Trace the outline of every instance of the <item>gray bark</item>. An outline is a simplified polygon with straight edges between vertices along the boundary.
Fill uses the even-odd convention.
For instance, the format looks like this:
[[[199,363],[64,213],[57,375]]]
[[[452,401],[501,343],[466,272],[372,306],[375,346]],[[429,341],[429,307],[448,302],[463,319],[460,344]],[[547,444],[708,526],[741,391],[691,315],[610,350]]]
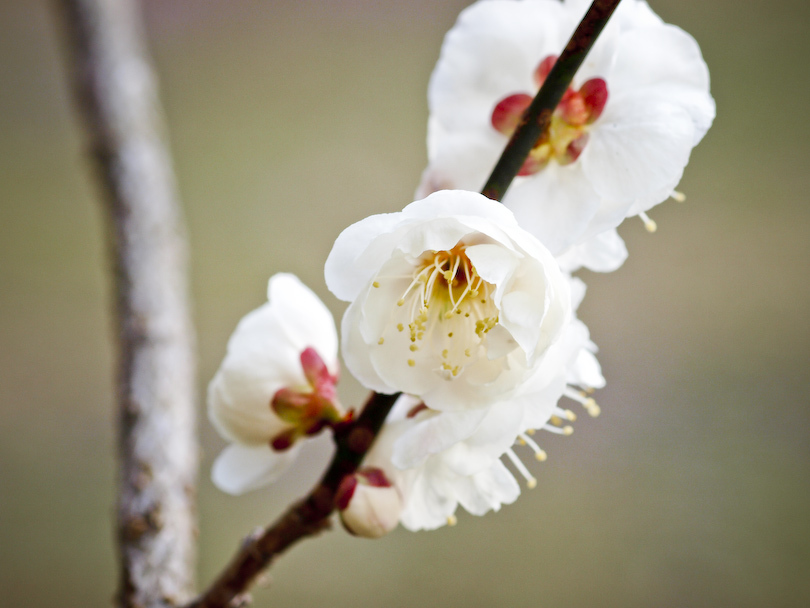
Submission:
[[[195,486],[198,454],[195,419],[195,369],[193,331],[188,310],[185,233],[169,153],[163,134],[155,78],[145,51],[139,13],[131,0],[59,0],[71,60],[71,74],[103,192],[117,301],[119,486],[117,532],[120,565],[119,606],[146,608],[181,605],[193,596],[196,544]]]

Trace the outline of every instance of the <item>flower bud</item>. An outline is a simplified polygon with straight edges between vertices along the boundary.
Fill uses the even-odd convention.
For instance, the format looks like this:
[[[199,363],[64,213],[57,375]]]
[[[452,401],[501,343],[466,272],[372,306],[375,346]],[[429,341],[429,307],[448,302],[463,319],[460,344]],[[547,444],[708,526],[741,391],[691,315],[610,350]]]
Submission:
[[[342,523],[348,532],[354,535],[366,538],[381,538],[397,526],[402,508],[402,500],[398,489],[390,482],[381,469],[375,468],[364,468],[352,475],[345,476],[338,488],[335,499]]]

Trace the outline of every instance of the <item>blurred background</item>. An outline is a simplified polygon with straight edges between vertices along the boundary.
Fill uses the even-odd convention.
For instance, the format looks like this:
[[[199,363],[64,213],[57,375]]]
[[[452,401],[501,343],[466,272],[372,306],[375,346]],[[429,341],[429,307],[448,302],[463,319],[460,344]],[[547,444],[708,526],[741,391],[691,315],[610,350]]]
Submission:
[[[689,199],[652,210],[660,230],[651,236],[636,219],[621,226],[631,256],[613,275],[583,275],[590,288],[581,312],[598,345],[608,387],[596,394],[604,414],[593,420],[581,415],[572,438],[543,437],[549,461],[531,465],[539,486],[499,513],[477,518],[460,513],[457,527],[415,534],[400,530],[377,542],[354,539],[340,529],[296,546],[273,567],[266,589],[256,590],[256,606],[443,606],[800,607],[810,605],[810,378],[810,236],[807,60],[810,7],[806,2],[742,3],[731,0],[650,0],[654,11],[697,37],[710,68],[719,118],[693,156],[680,188]],[[371,213],[396,211],[409,202],[425,161],[426,86],[444,34],[467,2],[446,2],[151,0],[144,5],[151,50],[158,74],[192,246],[192,286],[200,352],[200,393],[222,358],[227,338],[242,315],[264,302],[267,277],[280,270],[297,273],[340,315],[343,309],[323,285],[322,263],[341,229]],[[47,1],[0,2],[0,539],[0,596],[7,607],[108,606],[116,586],[112,534],[114,474],[111,292],[101,210],[67,84],[59,22]],[[201,403],[200,583],[207,584],[250,529],[268,523],[315,481],[328,455],[328,444],[312,450],[278,485],[236,500],[217,491],[208,479],[211,462],[224,444],[207,423]],[[366,394],[344,374],[343,403],[358,405]]]

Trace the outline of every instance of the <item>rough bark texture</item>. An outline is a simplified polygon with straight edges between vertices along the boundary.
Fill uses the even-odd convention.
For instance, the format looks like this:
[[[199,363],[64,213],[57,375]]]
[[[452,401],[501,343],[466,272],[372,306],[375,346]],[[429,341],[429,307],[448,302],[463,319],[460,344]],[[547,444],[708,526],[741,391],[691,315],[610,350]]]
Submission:
[[[84,117],[91,152],[100,179],[107,216],[117,304],[119,485],[117,532],[121,575],[117,600],[120,606],[146,608],[181,605],[193,595],[196,535],[195,490],[198,451],[195,422],[193,331],[188,313],[185,234],[168,149],[163,136],[155,79],[145,53],[140,16],[131,0],[59,0],[71,59],[73,85]]]

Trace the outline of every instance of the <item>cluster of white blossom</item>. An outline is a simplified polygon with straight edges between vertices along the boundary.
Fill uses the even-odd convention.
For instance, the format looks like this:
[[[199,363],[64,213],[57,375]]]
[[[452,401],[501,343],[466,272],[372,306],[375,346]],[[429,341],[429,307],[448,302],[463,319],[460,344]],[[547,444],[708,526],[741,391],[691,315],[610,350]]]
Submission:
[[[533,487],[537,481],[516,453],[524,446],[540,461],[547,456],[532,436],[536,430],[570,435],[575,414],[561,400],[577,401],[594,417],[600,410],[589,393],[605,384],[587,327],[575,316],[586,286],[570,273],[582,267],[604,272],[618,269],[628,254],[615,229],[625,218],[638,215],[651,227],[646,210],[672,196],[691,152],[715,118],[707,71],[695,40],[677,27],[663,23],[643,0],[626,0],[620,5],[553,114],[548,134],[537,143],[501,204],[478,194],[520,117],[588,7],[586,0],[481,0],[464,11],[447,36],[429,86],[428,163],[414,201],[400,212],[371,216],[347,228],[337,239],[325,265],[326,284],[337,297],[349,303],[341,327],[341,351],[348,370],[365,386],[382,394],[402,393],[359,471],[341,482],[335,501],[345,527],[357,535],[379,538],[400,523],[410,530],[431,529],[453,522],[458,504],[477,516],[514,501],[521,491],[506,462]],[[212,479],[225,492],[241,493],[272,481],[286,468],[304,439],[346,418],[336,394],[338,341],[332,317],[317,297],[290,274],[271,278],[268,303],[243,318],[229,342],[226,357],[209,388],[209,415],[215,426],[232,444],[216,460]]]

